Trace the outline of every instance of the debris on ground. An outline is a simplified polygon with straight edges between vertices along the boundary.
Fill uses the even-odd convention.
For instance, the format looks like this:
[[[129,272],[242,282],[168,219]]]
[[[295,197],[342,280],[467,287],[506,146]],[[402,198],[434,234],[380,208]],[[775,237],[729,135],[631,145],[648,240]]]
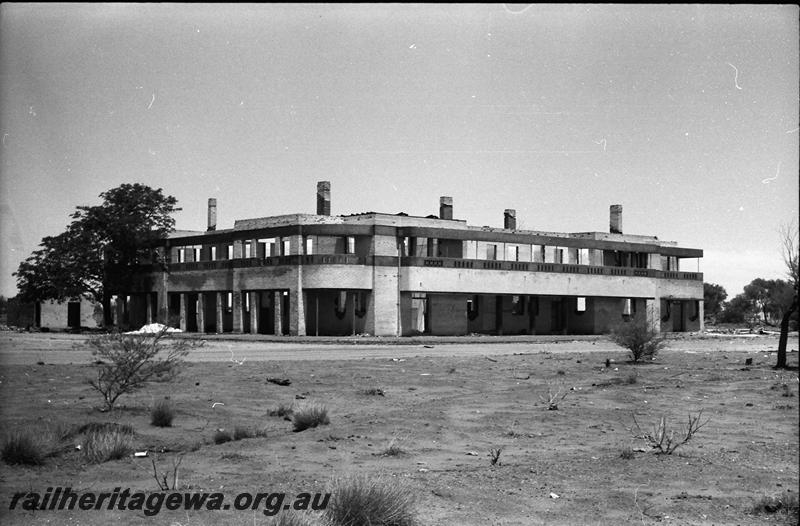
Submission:
[[[125,332],[124,334],[157,334],[163,331],[167,333],[177,333],[184,332],[180,329],[171,327],[158,323],[151,323],[143,326],[137,330]]]

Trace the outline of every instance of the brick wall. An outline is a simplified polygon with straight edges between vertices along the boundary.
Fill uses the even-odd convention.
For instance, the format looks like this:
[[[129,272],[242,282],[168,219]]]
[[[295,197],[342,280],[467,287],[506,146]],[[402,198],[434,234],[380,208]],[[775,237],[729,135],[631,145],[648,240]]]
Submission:
[[[47,301],[41,303],[41,327],[46,327],[52,329],[68,329],[68,302],[59,303],[55,301]],[[103,320],[102,311],[102,307],[98,304],[82,299],[80,302],[80,326],[93,328],[102,326]]]

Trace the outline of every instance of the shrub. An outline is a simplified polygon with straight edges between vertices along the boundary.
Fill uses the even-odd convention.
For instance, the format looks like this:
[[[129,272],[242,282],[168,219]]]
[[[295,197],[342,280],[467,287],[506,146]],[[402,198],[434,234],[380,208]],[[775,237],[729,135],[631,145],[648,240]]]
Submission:
[[[363,395],[374,396],[385,396],[385,394],[383,390],[382,389],[373,387],[374,388],[369,388],[362,390]]]
[[[331,500],[325,514],[335,525],[378,525],[411,526],[418,524],[413,504],[415,499],[413,493],[404,485],[395,480],[385,482],[375,479],[371,480],[362,475],[353,475],[334,480],[331,492]]]
[[[213,436],[213,440],[215,444],[219,445],[233,440],[231,433],[222,429],[218,429]]]
[[[325,406],[316,404],[306,406],[294,412],[293,417],[294,431],[297,432],[316,427],[320,425],[325,425],[329,424],[329,420]]]
[[[765,495],[759,500],[756,503],[751,510],[752,514],[775,513],[785,515],[789,524],[796,524],[800,513],[800,509],[798,503],[798,496],[790,492],[786,491],[780,495],[773,497]]]
[[[625,446],[621,451],[619,456],[623,459],[628,460],[634,458],[634,453],[633,449],[629,446]]]
[[[646,319],[637,317],[629,321],[625,321],[619,324],[612,330],[611,337],[612,341],[622,347],[626,348],[630,351],[632,360],[635,364],[643,358],[654,358],[665,343],[663,337],[658,333],[653,325],[648,323]]]
[[[110,428],[106,428],[89,432],[85,437],[82,445],[82,449],[86,458],[92,462],[99,463],[123,458],[131,454],[134,450],[133,435],[120,429]]]
[[[168,345],[161,345],[161,341],[167,334],[166,329],[154,335],[126,335],[117,333],[96,337],[89,340],[88,344],[92,349],[95,364],[98,365],[97,378],[88,381],[89,385],[102,395],[107,409],[111,410],[120,396],[141,388],[150,380],[158,378],[170,380],[178,373],[179,367],[192,346],[187,340],[177,340]],[[168,353],[163,358],[155,358],[163,349]]]
[[[406,452],[399,446],[393,443],[392,443],[380,454],[383,456],[400,456],[405,455]]]
[[[13,431],[4,439],[2,447],[2,460],[8,464],[37,465],[43,464],[44,460],[48,453],[46,446],[38,435],[29,430]]]
[[[167,400],[160,400],[154,404],[154,405],[151,409],[151,425],[159,427],[171,427],[174,416],[174,410],[171,403]]]

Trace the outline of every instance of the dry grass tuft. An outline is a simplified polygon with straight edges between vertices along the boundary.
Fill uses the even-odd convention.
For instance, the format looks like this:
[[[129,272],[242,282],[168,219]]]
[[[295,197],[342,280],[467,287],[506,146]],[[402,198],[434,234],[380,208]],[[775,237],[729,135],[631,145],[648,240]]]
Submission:
[[[175,414],[172,404],[167,399],[162,399],[154,404],[151,410],[151,425],[159,427],[171,427]]]
[[[312,404],[294,411],[293,416],[294,431],[297,432],[316,427],[320,425],[326,425],[330,422],[327,414],[327,410],[324,405]]]
[[[419,524],[414,507],[415,497],[411,490],[397,480],[386,482],[379,479],[371,479],[363,475],[352,475],[334,480],[331,492],[331,501],[325,514],[334,525],[376,525],[415,526]]]
[[[38,434],[29,429],[25,429],[18,431],[14,431],[3,439],[1,456],[3,461],[8,464],[31,465],[42,465],[49,452],[47,446]]]
[[[85,457],[91,462],[98,463],[124,458],[132,453],[134,449],[134,443],[132,434],[116,428],[105,428],[89,432],[85,437],[82,445],[82,449]]]
[[[213,443],[219,445],[228,442],[233,441],[233,437],[230,432],[223,429],[218,429],[215,433],[213,437]]]

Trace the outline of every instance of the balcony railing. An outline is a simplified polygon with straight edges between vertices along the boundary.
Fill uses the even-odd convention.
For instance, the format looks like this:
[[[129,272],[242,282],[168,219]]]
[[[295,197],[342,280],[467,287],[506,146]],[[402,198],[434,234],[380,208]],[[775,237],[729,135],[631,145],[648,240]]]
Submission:
[[[657,278],[702,281],[703,273],[695,272],[663,271],[652,269],[535,262],[524,262],[451,258],[421,257],[401,257],[400,264],[404,267],[417,267],[526,272],[540,272],[634,277]],[[367,257],[348,254],[318,255],[300,255],[278,256],[263,258],[247,258],[227,260],[173,263],[169,266],[170,272],[216,270],[227,270],[236,268],[267,267],[287,265],[374,265],[376,257]],[[377,264],[397,264],[397,258],[389,257],[380,257],[383,261]],[[161,268],[143,266],[142,270],[157,271]]]
[[[640,277],[692,280],[703,280],[703,273],[693,272],[679,272],[627,267],[592,266],[588,265],[530,262],[516,262],[512,261],[419,257],[403,257],[400,264],[405,267],[430,267],[464,269],[519,271],[524,272],[542,272],[617,276]]]

